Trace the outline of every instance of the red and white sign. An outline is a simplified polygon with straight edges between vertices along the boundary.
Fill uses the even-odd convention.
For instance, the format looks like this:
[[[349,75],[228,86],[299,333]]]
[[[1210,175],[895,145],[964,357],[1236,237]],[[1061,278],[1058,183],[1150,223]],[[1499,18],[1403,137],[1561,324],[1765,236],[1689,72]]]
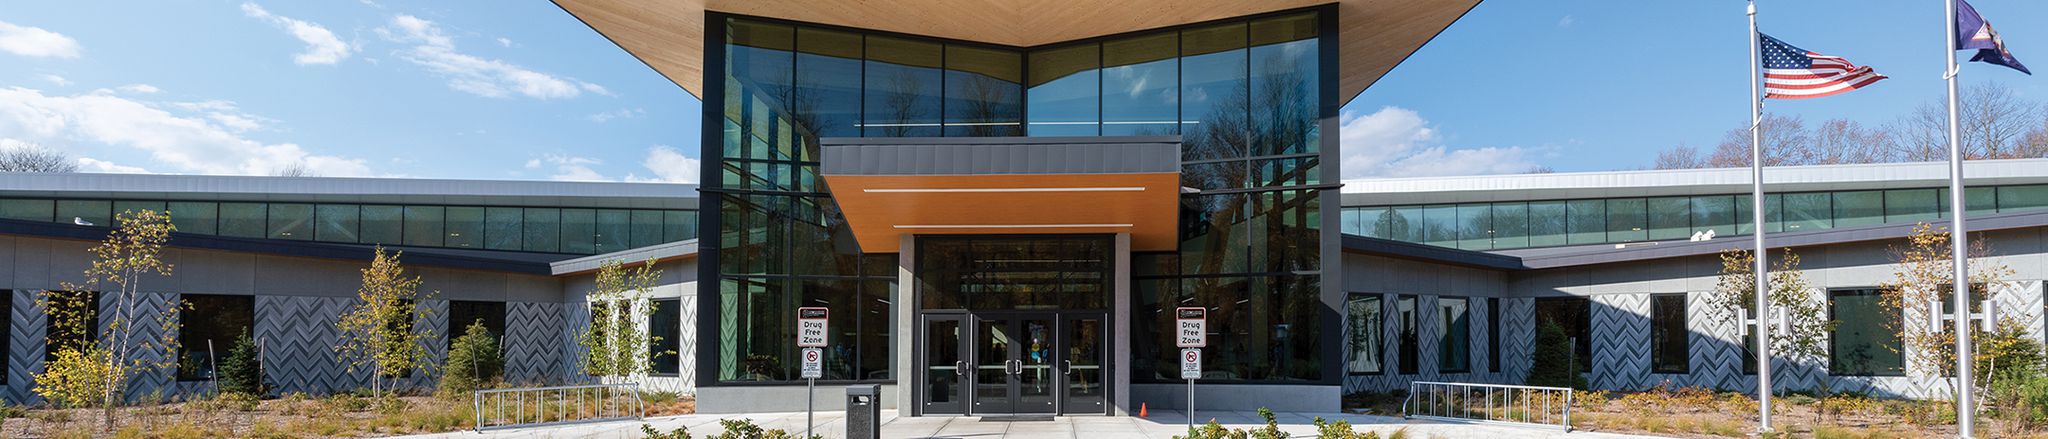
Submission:
[[[797,347],[826,347],[828,343],[828,323],[829,309],[821,307],[803,307],[798,310]]]
[[[813,379],[822,377],[822,349],[816,348],[806,348],[802,350],[802,357],[801,378]]]
[[[1177,346],[1185,348],[1197,348],[1206,346],[1206,309],[1198,307],[1184,307],[1176,309],[1177,333]]]
[[[1181,361],[1181,379],[1193,380],[1201,378],[1202,373],[1201,360],[1201,348],[1186,348],[1181,351],[1180,359]]]

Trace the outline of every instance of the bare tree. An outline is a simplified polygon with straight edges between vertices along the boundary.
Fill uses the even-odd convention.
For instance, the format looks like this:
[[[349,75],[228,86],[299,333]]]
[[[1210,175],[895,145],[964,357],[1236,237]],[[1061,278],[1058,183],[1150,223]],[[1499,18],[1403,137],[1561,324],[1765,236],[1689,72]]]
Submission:
[[[1698,147],[1681,144],[1670,149],[1659,152],[1653,169],[1665,170],[1672,169],[1688,169],[1707,168],[1707,159],[1701,156]]]
[[[1889,161],[1890,155],[1885,145],[1889,142],[1890,134],[1882,130],[1870,129],[1857,122],[1841,119],[1832,119],[1825,122],[1815,131],[1810,134],[1810,142],[1804,149],[1808,151],[1801,155],[1812,158],[1810,162],[1801,164],[1846,164],[1879,163]]]
[[[1999,83],[1986,83],[1967,88],[1959,99],[1960,142],[1966,159],[1996,159],[2042,157],[2026,154],[2032,149],[2024,141],[2031,131],[2039,131],[2044,112],[2041,104],[2018,96],[2008,87]],[[1889,127],[1891,140],[1889,144],[1896,159],[1903,161],[1939,161],[1948,159],[1948,122],[1947,109],[1943,100],[1936,100],[1924,104]]]
[[[73,173],[79,170],[78,165],[63,152],[45,148],[35,144],[27,144],[0,149],[0,172],[39,173]]]
[[[298,162],[273,170],[272,175],[280,177],[316,177],[319,175],[303,162]]]
[[[1765,166],[1781,166],[1811,163],[1810,134],[1800,117],[1765,114],[1759,126]],[[1707,159],[1707,167],[1721,168],[1748,167],[1751,163],[1751,132],[1747,125],[1726,132],[1724,138]]]

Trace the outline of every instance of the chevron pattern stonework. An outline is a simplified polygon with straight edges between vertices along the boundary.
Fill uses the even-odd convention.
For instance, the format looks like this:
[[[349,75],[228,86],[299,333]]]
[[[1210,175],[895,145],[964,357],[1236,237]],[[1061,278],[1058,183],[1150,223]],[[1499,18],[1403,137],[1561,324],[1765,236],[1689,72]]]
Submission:
[[[1635,390],[1645,387],[1650,364],[1649,340],[1650,296],[1646,294],[1605,294],[1592,296],[1591,325],[1593,373],[1589,379],[1591,385],[1597,388],[1617,390]]]
[[[40,291],[12,291],[9,298],[11,311],[8,320],[8,345],[6,374],[7,384],[3,395],[10,404],[24,405],[38,403],[42,400],[33,393],[33,375],[41,372],[44,353],[47,316],[37,302]]]
[[[336,328],[337,320],[348,310],[351,298],[264,296],[254,298],[257,317],[255,335],[262,351],[265,376],[276,393],[302,392],[320,394],[350,390],[367,385],[369,372],[364,371],[351,372],[338,360],[334,349],[340,342],[340,334]]]
[[[558,303],[520,302],[509,302],[506,308],[505,373],[507,382],[522,384],[552,384],[562,382],[567,369],[562,356],[563,348],[563,333],[565,329],[563,305]]]

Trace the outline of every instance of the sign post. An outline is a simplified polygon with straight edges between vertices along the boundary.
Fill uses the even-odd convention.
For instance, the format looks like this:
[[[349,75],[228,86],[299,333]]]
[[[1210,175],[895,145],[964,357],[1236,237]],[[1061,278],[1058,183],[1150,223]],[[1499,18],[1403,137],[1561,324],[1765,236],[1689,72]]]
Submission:
[[[1194,429],[1195,381],[1201,377],[1202,371],[1201,362],[1202,348],[1206,346],[1206,309],[1199,307],[1182,307],[1176,309],[1176,333],[1177,345],[1183,349],[1180,356],[1181,364],[1181,377],[1187,381],[1188,403],[1186,407],[1187,425],[1191,435]]]
[[[829,309],[821,307],[800,307],[798,311],[797,345],[802,348],[802,359],[801,376],[807,380],[805,437],[812,437],[812,430],[814,423],[815,379],[822,377],[822,364],[823,348],[828,345],[828,328]]]

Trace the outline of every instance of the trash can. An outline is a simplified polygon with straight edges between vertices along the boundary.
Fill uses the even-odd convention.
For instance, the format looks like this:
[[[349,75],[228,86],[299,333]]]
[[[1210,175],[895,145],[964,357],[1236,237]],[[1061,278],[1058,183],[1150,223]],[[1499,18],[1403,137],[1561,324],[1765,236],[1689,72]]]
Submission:
[[[845,390],[846,424],[847,428],[846,439],[875,439],[879,438],[880,414],[880,385],[876,384],[848,385]]]

